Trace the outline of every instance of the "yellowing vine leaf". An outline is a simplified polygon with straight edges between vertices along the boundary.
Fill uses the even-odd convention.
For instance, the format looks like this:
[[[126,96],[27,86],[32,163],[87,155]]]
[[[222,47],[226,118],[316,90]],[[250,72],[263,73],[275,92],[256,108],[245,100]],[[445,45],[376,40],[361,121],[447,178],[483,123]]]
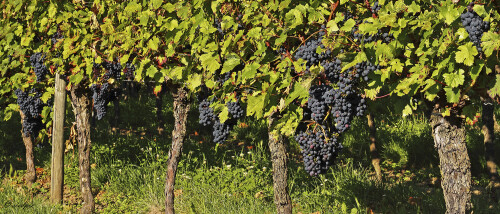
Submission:
[[[468,66],[472,66],[474,63],[474,55],[475,57],[478,53],[477,49],[473,45],[473,43],[469,42],[467,44],[459,46],[458,48],[459,50],[456,54],[455,59],[457,63],[462,63]]]

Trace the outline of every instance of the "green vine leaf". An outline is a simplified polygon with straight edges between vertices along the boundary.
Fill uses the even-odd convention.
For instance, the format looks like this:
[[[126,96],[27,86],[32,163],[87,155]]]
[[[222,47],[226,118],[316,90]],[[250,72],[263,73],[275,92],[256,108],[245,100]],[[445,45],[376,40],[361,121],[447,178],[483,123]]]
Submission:
[[[256,115],[254,116],[258,119],[262,117],[263,116],[264,106],[266,95],[267,94],[259,94],[261,95],[252,96],[248,97],[247,113],[247,117],[248,116]]]
[[[445,87],[444,89],[446,94],[447,100],[450,103],[458,103],[460,99],[460,89],[456,88]]]
[[[496,76],[496,80],[494,85],[489,91],[490,96],[495,97],[500,95],[500,74],[497,74]]]
[[[456,54],[455,59],[457,63],[462,63],[468,66],[472,66],[474,63],[474,58],[478,53],[477,49],[473,45],[473,43],[469,42],[467,44],[459,46],[458,48],[459,50]]]
[[[464,71],[463,69],[459,69],[459,71],[458,72],[450,73],[443,74],[445,81],[445,83],[449,86],[453,88],[457,87],[463,84],[465,80]]]
[[[500,34],[492,32],[485,32],[482,37],[481,39],[482,41],[482,47],[485,54],[488,57],[492,55],[493,51],[498,50],[500,49]]]

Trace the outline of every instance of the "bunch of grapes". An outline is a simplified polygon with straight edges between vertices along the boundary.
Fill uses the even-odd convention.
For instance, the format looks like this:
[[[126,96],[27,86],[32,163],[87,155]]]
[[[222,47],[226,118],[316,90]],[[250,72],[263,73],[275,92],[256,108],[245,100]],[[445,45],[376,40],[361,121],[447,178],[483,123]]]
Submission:
[[[243,117],[245,112],[243,108],[241,106],[239,102],[229,102],[226,104],[229,112],[234,119],[238,119]]]
[[[123,69],[117,57],[114,62],[105,61],[102,63],[102,67],[106,69],[107,71],[104,76],[104,80],[107,80],[111,78],[118,79],[120,79],[122,70]]]
[[[352,121],[357,116],[363,116],[367,107],[364,99],[356,90],[358,86],[361,82],[369,80],[369,74],[380,68],[380,67],[369,62],[358,63],[354,66],[342,72],[342,62],[339,58],[332,57],[331,51],[327,49],[319,54],[315,52],[317,48],[325,48],[322,43],[322,33],[319,37],[305,43],[305,45],[298,48],[295,54],[295,58],[301,58],[307,60],[306,65],[307,68],[314,65],[319,64],[324,68],[324,74],[319,75],[317,84],[312,85],[309,91],[309,98],[303,112],[303,119],[308,125],[299,125],[295,138],[300,144],[304,160],[305,168],[309,175],[314,176],[326,172],[327,168],[332,165],[335,158],[342,147],[337,141],[338,136],[349,129]],[[359,35],[365,42],[377,39],[391,37],[379,31],[379,34],[371,36],[373,38],[367,38],[363,35]],[[351,17],[345,16],[346,20]]]
[[[42,119],[40,115],[45,105],[40,98],[42,95],[34,89],[31,89],[29,93],[24,92],[20,89],[16,89],[15,93],[17,97],[17,102],[20,107],[20,109],[24,115],[23,124],[23,131],[26,136],[30,134],[33,136],[37,136],[39,132],[43,127]],[[31,93],[34,93],[34,96],[30,96]]]
[[[209,106],[213,103],[207,99],[209,98],[204,98],[200,103],[198,107],[199,113],[199,124],[202,124],[200,125],[205,126],[212,125],[214,120],[216,119],[213,109]]]
[[[321,61],[332,58],[331,57],[331,50],[327,49],[327,50],[319,54],[316,51],[319,46],[321,49],[325,49],[325,47],[322,43],[323,37],[325,34],[324,30],[321,30],[318,37],[306,41],[304,45],[299,47],[294,54],[295,59],[303,59],[307,61],[306,66],[306,70],[309,70],[311,65],[316,65]],[[324,28],[324,26],[321,27]]]
[[[44,65],[45,55],[39,52],[40,53],[34,53],[30,58],[31,66],[34,67],[34,71],[37,78],[37,82],[43,81],[45,78],[45,74],[46,76],[49,72],[48,68]]]
[[[351,95],[347,96],[340,96],[335,101],[331,108],[331,113],[335,125],[335,129],[338,134],[342,133],[346,131],[350,128],[350,124],[354,116],[363,116],[367,106],[366,105],[364,99],[360,95],[352,93]]]
[[[375,1],[373,5],[371,7],[372,12],[374,13],[378,13],[378,12],[381,8],[381,4],[380,6],[378,1]]]
[[[355,41],[363,41],[363,43],[367,43],[374,42],[378,40],[380,40],[384,43],[388,43],[394,39],[393,35],[386,32],[383,32],[383,30],[379,29],[378,32],[372,35],[368,34],[361,34],[358,29],[358,26],[356,26],[352,28],[351,33]]]
[[[229,112],[232,117],[228,119],[222,124],[218,117],[214,112],[213,108],[210,107],[214,99],[209,100],[208,96],[201,94],[198,98],[200,101],[198,108],[199,112],[199,123],[203,126],[207,126],[211,125],[213,129],[213,141],[217,143],[224,143],[229,135],[234,126],[239,118],[241,118],[245,115],[245,111],[239,102],[229,102],[226,104]]]
[[[476,12],[472,10],[472,7],[469,7],[469,8],[465,13],[461,14],[461,21],[468,33],[471,41],[476,47],[479,52],[482,52],[481,41],[482,36],[484,32],[488,31],[490,28],[490,23],[486,21],[483,21],[483,20]]]
[[[106,115],[107,111],[107,105],[112,101],[118,98],[119,96],[119,92],[117,89],[113,89],[111,85],[109,83],[105,82],[105,83],[100,85],[96,84],[91,85],[91,89],[93,93],[93,96],[92,96],[94,104],[94,110],[95,108],[97,114],[96,115],[97,119],[100,120]]]
[[[358,63],[355,65],[356,73],[355,78],[360,78],[365,81],[367,81],[369,80],[368,75],[369,74],[375,71],[380,69],[380,66],[378,65],[374,65],[370,62],[361,62],[363,63]]]
[[[334,99],[333,88],[327,85],[315,85],[310,88],[309,93],[308,106],[311,112],[311,119],[321,124],[329,110],[329,106],[333,103]]]
[[[217,118],[214,123],[213,128],[213,141],[220,144],[224,143],[227,139],[234,125],[233,121],[231,120],[227,120],[223,123],[220,122],[218,118]]]
[[[53,35],[51,39],[52,45],[55,45],[60,39],[64,39],[64,35],[59,31],[58,31],[54,34]]]
[[[136,68],[135,65],[130,62],[127,62],[125,66],[125,68],[124,73],[126,78],[129,79],[134,79],[135,75]]]
[[[217,29],[217,32],[223,37],[224,35],[224,31],[222,29],[221,23],[219,19],[217,17],[214,21],[214,27],[218,28]]]
[[[214,112],[214,111],[210,106],[212,103],[213,99],[209,101],[208,98],[202,98],[200,103],[198,107],[199,113],[199,123],[203,126],[207,126],[212,125],[213,130],[212,135],[213,133],[213,141],[217,143],[224,143],[229,135],[231,131],[236,123],[237,119],[244,117],[245,111],[241,106],[239,102],[231,102],[227,103],[227,107],[230,114],[231,114],[231,118],[227,119],[224,123],[221,123],[218,117]]]
[[[344,18],[343,22],[345,23],[346,22],[350,19],[354,19],[354,15],[352,13],[348,12],[343,12]]]
[[[121,92],[120,88],[115,88],[107,81],[112,78],[118,80],[121,78],[121,73],[123,69],[117,57],[113,62],[109,61],[103,61],[101,64],[93,62],[93,70],[99,71],[102,67],[107,71],[103,76],[103,80],[104,80],[102,84],[94,84],[90,87],[93,93],[94,108],[97,114],[96,115],[97,119],[100,120],[106,115],[107,109],[107,105],[111,102],[115,100],[120,98]]]
[[[330,62],[326,62],[326,61],[321,63],[322,66],[325,70],[325,74],[328,79],[332,82],[336,82],[339,80],[341,73],[342,68],[341,65],[341,60],[336,58],[335,58]]]
[[[327,132],[326,127],[322,126],[316,126],[314,131],[312,128],[305,131],[300,131],[295,137],[295,139],[299,144],[302,152],[305,169],[307,173],[311,176],[316,176],[319,174],[326,173],[327,169],[333,164],[335,159],[342,148],[341,144],[337,142],[337,138],[334,136],[328,136]]]

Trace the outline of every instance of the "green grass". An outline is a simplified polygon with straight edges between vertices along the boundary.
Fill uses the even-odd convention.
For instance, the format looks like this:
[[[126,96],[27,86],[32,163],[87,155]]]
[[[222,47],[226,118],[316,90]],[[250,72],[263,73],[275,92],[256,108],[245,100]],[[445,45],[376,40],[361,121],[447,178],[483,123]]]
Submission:
[[[343,136],[344,151],[339,157],[337,163],[327,174],[310,178],[303,169],[297,143],[292,140],[289,146],[289,188],[295,213],[366,213],[371,210],[377,213],[443,213],[445,209],[443,196],[439,184],[430,182],[439,178],[438,157],[434,147],[429,125],[421,115],[403,119],[399,115],[386,114],[377,115],[377,130],[379,146],[383,160],[384,181],[380,183],[375,182],[368,149],[368,133],[365,117],[355,120],[350,131]],[[210,132],[198,126],[196,105],[194,105],[189,117],[186,139],[176,181],[176,208],[179,213],[274,213],[271,164],[268,151],[266,127],[264,123],[248,119],[242,120],[248,127],[236,127],[228,143],[223,145],[216,145],[210,141]],[[143,94],[141,98],[132,98],[120,104],[121,112],[119,131],[114,132],[109,128],[113,110],[112,104],[106,119],[97,122],[92,132],[92,184],[98,213],[158,213],[164,210],[165,167],[171,140],[170,133],[173,127],[171,122],[166,123],[162,134],[158,133],[158,123],[155,112],[155,100]],[[44,200],[48,199],[43,176],[39,179],[40,183],[33,188],[34,198],[30,196],[28,189],[22,186],[23,161],[18,160],[24,153],[19,131],[18,117],[0,124],[0,136],[8,141],[0,140],[0,146],[10,151],[0,150],[0,178],[5,181],[0,186],[0,212],[40,213],[77,212],[80,206],[77,155],[70,151],[65,158],[65,183],[69,196],[62,206],[53,206]],[[467,139],[472,166],[474,190],[480,190],[473,197],[474,213],[500,213],[500,204],[490,199],[484,174],[484,162],[482,136],[477,128],[469,128]],[[50,147],[35,150],[36,165],[50,171]],[[168,95],[162,112],[166,121],[173,121],[171,99]],[[72,123],[73,116],[68,114],[67,127]],[[9,173],[11,164],[14,172]]]
[[[19,213],[19,214],[34,213],[41,214],[48,213],[46,214],[55,213],[62,210],[62,206],[56,206],[49,204],[46,198],[39,196],[31,197],[28,190],[25,188],[19,187],[17,188],[9,184],[2,183],[0,186],[0,213],[16,214]]]

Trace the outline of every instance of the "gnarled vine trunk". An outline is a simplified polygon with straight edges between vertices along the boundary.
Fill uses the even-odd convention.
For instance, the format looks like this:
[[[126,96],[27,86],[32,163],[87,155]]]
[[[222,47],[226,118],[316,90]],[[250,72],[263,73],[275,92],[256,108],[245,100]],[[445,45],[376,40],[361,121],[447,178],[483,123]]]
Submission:
[[[90,126],[89,122],[91,111],[91,96],[90,91],[82,85],[74,85],[71,90],[71,102],[75,116],[75,118],[77,129],[78,149],[79,155],[79,170],[80,168],[79,176],[81,193],[83,198],[83,204],[80,212],[86,214],[89,213],[93,213],[95,209],[95,204],[91,189],[90,157],[91,145]]]
[[[472,206],[471,201],[471,173],[470,168],[471,166],[466,146],[466,133],[461,120],[458,116],[453,114],[448,117],[444,117],[436,110],[432,113],[430,121],[432,128],[432,133],[437,151],[440,159],[441,182],[446,204],[446,213],[449,214],[466,213],[470,212]]]
[[[376,142],[376,129],[374,120],[374,116],[370,113],[368,114],[367,115],[367,119],[369,128],[370,146],[370,151],[372,163],[376,173],[376,177],[378,181],[382,181],[382,174],[380,164],[381,160],[380,155],[377,149]]]
[[[36,181],[36,172],[34,163],[33,144],[33,139],[30,133],[26,134],[25,134],[23,130],[21,130],[23,142],[25,146],[26,154],[26,161],[27,169],[24,177],[26,182],[29,187]],[[25,117],[24,113],[20,111],[21,118],[21,122],[24,126],[23,122]]]
[[[177,87],[174,86],[172,93],[174,101],[173,108],[174,117],[175,121],[174,125],[174,129],[172,133],[172,146],[169,152],[169,157],[167,163],[166,181],[165,190],[166,201],[165,202],[165,213],[170,214],[175,214],[174,205],[174,199],[175,181],[176,173],[179,161],[182,153],[182,149],[184,140],[186,133],[186,126],[187,118],[190,106],[190,102],[188,96],[188,92],[185,88],[177,86]]]
[[[269,140],[269,147],[271,155],[272,164],[273,170],[273,179],[274,201],[276,205],[278,214],[292,214],[292,208],[291,199],[288,192],[287,175],[287,155],[285,141],[283,135],[277,133],[272,130],[274,119],[272,115],[269,120],[268,132]]]

